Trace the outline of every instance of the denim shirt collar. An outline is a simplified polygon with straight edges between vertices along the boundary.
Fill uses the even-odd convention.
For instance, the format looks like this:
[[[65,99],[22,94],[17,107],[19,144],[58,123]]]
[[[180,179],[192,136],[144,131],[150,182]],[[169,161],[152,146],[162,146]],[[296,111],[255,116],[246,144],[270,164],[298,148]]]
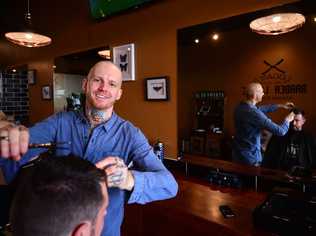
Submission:
[[[99,125],[102,126],[105,130],[106,132],[110,130],[114,125],[116,122],[118,118],[117,114],[113,111],[111,116],[110,119],[105,122]]]

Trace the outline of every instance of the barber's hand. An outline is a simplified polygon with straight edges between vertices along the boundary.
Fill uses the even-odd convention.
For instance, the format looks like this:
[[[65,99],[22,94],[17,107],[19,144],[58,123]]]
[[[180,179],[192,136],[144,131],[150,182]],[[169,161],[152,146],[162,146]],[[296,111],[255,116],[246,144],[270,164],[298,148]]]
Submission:
[[[108,187],[116,187],[124,190],[128,190],[130,191],[133,189],[134,185],[134,178],[131,171],[127,167],[122,159],[118,157],[107,157],[101,161],[97,163],[96,162],[96,167],[105,171],[107,176],[107,183]]]
[[[293,121],[295,116],[294,112],[292,112],[288,114],[285,119],[286,121],[291,122]]]
[[[21,156],[26,153],[28,149],[29,139],[29,133],[27,128],[21,125],[16,125],[12,123],[5,121],[0,121],[0,157],[5,158],[9,158],[17,161],[20,160]]]
[[[287,102],[284,104],[279,104],[279,107],[281,107],[288,110],[291,109],[293,109],[295,106],[293,102]]]

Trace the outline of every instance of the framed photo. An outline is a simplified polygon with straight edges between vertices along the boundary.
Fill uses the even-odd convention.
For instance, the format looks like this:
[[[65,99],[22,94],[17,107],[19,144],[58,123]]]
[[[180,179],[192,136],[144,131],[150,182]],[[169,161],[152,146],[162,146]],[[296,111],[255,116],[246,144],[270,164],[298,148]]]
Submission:
[[[169,79],[165,76],[163,77],[159,77],[149,78],[145,79],[146,83],[145,88],[146,86],[146,100],[168,100],[169,98]]]
[[[47,100],[53,99],[52,98],[52,93],[51,86],[47,85],[46,85],[42,87],[42,99]]]
[[[123,75],[123,81],[131,81],[135,80],[135,47],[133,43],[132,44],[128,44],[115,47],[113,47],[113,63],[118,66],[121,70]]]
[[[28,70],[27,73],[28,84],[30,85],[34,85],[36,81],[36,71],[34,70]]]

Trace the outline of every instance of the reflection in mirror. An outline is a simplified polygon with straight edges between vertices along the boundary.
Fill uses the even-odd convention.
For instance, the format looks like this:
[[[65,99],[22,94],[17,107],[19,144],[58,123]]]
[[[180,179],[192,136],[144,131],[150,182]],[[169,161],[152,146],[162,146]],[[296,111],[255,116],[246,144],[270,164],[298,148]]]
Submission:
[[[313,91],[316,86],[315,71],[316,51],[314,45],[316,38],[316,23],[314,17],[313,7],[308,6],[308,1],[300,1],[295,3],[219,20],[178,30],[178,131],[179,149],[185,154],[203,155],[212,158],[231,160],[232,137],[234,136],[233,112],[238,103],[244,99],[244,89],[247,84],[254,81],[259,82],[263,85],[265,95],[261,104],[279,104],[288,101],[294,101],[295,105],[305,110],[308,119],[304,128],[315,134],[316,126],[316,113],[311,102],[307,102],[313,100]],[[305,15],[306,21],[302,27],[289,33],[271,36],[255,34],[249,27],[249,23],[256,18],[278,12],[297,12]],[[277,123],[281,123],[288,112],[280,109],[270,116],[271,119]]]
[[[81,83],[88,73],[90,68],[96,63],[101,60],[111,60],[109,47],[101,47],[84,51],[63,56],[59,57],[55,59],[54,72],[53,81],[54,79],[54,112],[72,109],[79,109],[80,107]]]

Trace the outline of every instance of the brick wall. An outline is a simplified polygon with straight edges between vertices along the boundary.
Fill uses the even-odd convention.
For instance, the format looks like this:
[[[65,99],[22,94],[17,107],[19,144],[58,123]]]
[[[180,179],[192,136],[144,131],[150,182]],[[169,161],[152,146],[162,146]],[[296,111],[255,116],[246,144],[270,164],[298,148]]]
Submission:
[[[28,88],[27,71],[17,71],[16,73],[5,71],[0,71],[0,80],[2,80],[2,94],[0,85],[0,108],[6,115],[11,116],[13,115],[15,120],[23,124],[27,125],[29,120],[29,103]]]

